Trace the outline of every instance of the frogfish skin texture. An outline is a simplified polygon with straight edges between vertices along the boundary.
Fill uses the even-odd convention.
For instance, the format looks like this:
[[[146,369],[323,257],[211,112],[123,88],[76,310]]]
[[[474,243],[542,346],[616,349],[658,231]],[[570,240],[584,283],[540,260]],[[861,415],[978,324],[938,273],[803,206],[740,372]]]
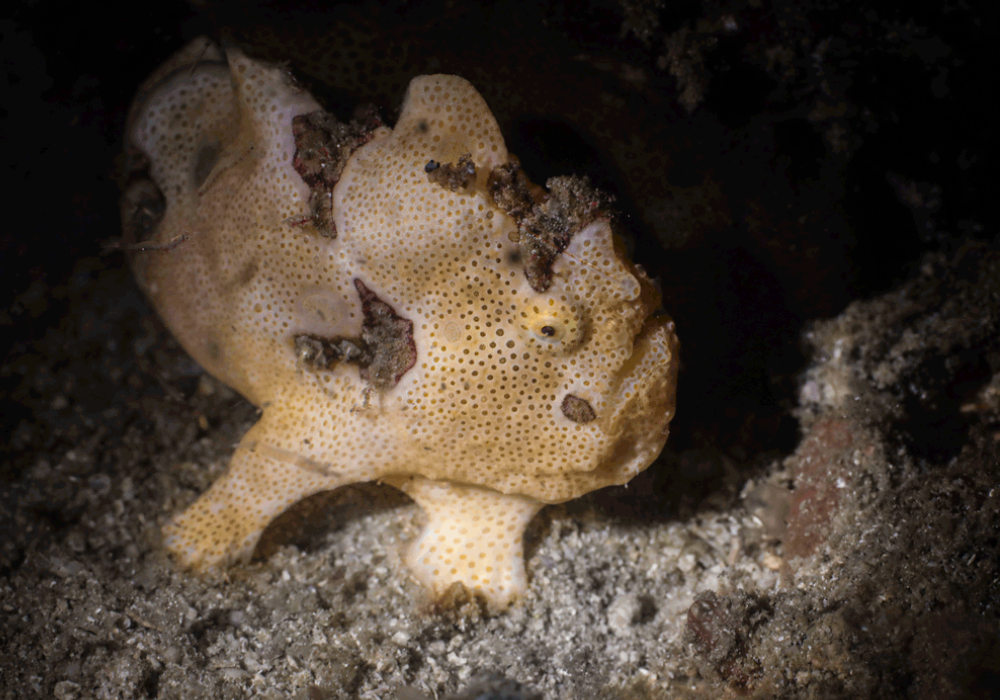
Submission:
[[[262,416],[239,443],[226,474],[164,528],[166,546],[182,566],[208,572],[248,558],[267,523],[295,502],[319,491],[374,479],[402,489],[424,510],[426,522],[404,557],[414,577],[436,596],[459,582],[501,609],[527,590],[521,535],[543,504],[566,501],[603,486],[626,483],[655,459],[665,443],[674,408],[678,346],[671,319],[658,314],[659,292],[614,237],[605,200],[581,178],[552,178],[544,189],[530,182],[506,147],[490,109],[470,82],[452,75],[424,75],[411,81],[397,123],[389,129],[370,111],[349,124],[339,123],[282,69],[200,39],[176,54],[141,86],[130,113],[127,140],[130,180],[121,204],[125,239],[133,241],[135,276],[171,331],[204,369],[261,408]]]

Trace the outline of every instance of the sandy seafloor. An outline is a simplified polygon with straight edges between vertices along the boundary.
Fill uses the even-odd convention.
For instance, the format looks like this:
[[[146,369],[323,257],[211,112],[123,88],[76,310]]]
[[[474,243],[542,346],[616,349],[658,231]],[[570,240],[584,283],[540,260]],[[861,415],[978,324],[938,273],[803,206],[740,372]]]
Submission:
[[[257,410],[199,369],[169,335],[132,282],[126,259],[101,247],[118,236],[114,174],[127,100],[143,75],[191,37],[227,25],[223,4],[167,5],[113,32],[98,17],[43,2],[15,7],[2,22],[8,71],[6,131],[17,208],[33,216],[2,235],[4,359],[0,365],[3,465],[0,475],[0,698],[255,698],[415,700],[429,698],[989,698],[1000,685],[1000,250],[987,182],[997,138],[980,100],[990,18],[963,7],[836,7],[807,3],[596,3],[577,9],[542,3],[545,30],[574,42],[573,69],[618,76],[676,121],[683,138],[648,141],[662,150],[664,192],[618,194],[632,227],[634,257],[659,278],[684,345],[677,415],[665,454],[634,483],[544,509],[527,532],[528,597],[507,612],[489,615],[472,599],[429,602],[401,563],[401,548],[417,531],[420,513],[402,494],[370,483],[315,497],[293,509],[269,530],[253,562],[219,579],[201,579],[175,568],[160,546],[159,527],[217,478]],[[518,124],[521,154],[536,140],[565,138],[557,119]],[[411,4],[398,3],[392,37],[426,20]],[[457,5],[430,2],[419,11],[451,17]],[[598,133],[588,144],[646,136]]]

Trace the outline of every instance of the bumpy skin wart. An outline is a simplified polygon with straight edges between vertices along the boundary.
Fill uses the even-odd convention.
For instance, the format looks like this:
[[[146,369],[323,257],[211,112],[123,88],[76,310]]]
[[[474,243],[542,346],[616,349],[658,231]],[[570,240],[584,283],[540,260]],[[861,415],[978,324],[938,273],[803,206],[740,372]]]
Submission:
[[[533,185],[500,193],[506,181],[491,175],[511,160],[491,112],[476,90],[462,78],[437,74],[412,80],[396,127],[353,125],[335,145],[347,164],[323,150],[323,136],[313,133],[306,153],[301,116],[322,108],[281,69],[256,62],[233,49],[224,54],[201,39],[180,52],[146,82],[132,107],[128,138],[134,178],[122,202],[126,235],[147,239],[134,261],[137,278],[168,325],[199,364],[261,408],[262,416],[237,448],[227,473],[165,528],[166,545],[184,566],[207,571],[248,557],[264,527],[287,506],[315,492],[361,481],[380,480],[408,492],[427,514],[427,523],[406,556],[414,575],[434,594],[460,581],[500,609],[526,588],[521,539],[525,526],[543,504],[563,501],[604,486],[626,482],[651,463],[663,447],[674,406],[677,342],[669,318],[654,315],[660,299],[646,275],[627,260],[603,212],[584,199],[590,190],[561,181],[550,199]],[[544,256],[546,288],[530,284],[524,266],[540,250],[536,230],[555,230]]]

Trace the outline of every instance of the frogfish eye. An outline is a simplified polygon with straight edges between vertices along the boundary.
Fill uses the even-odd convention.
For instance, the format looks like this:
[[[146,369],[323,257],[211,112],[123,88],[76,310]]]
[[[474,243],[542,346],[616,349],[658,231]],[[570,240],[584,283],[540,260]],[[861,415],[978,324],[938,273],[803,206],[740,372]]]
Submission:
[[[570,305],[553,299],[537,298],[526,301],[520,312],[520,329],[523,336],[539,348],[554,352],[566,352],[578,346],[582,340],[584,328],[580,314]]]

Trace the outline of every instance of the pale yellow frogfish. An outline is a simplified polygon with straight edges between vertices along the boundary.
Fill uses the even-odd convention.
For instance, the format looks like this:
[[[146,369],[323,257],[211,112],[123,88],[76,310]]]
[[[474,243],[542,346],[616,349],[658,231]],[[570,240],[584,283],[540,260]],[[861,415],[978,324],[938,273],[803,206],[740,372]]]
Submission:
[[[258,406],[262,414],[235,450],[226,473],[164,528],[166,548],[186,567],[208,572],[248,558],[267,524],[295,502],[319,491],[375,480],[402,489],[425,511],[425,524],[404,555],[411,574],[435,596],[459,582],[499,610],[524,594],[527,586],[522,539],[527,524],[544,504],[563,502],[604,486],[626,483],[653,461],[664,446],[674,409],[679,349],[672,320],[658,312],[661,296],[643,270],[631,262],[614,234],[608,201],[581,177],[555,177],[543,188],[532,183],[508,150],[489,107],[468,80],[448,74],[413,78],[394,128],[385,127],[371,110],[349,123],[338,122],[285,70],[199,39],[175,55],[141,86],[130,113],[127,140],[130,179],[122,200],[123,225],[139,283],[171,331],[205,370]]]

